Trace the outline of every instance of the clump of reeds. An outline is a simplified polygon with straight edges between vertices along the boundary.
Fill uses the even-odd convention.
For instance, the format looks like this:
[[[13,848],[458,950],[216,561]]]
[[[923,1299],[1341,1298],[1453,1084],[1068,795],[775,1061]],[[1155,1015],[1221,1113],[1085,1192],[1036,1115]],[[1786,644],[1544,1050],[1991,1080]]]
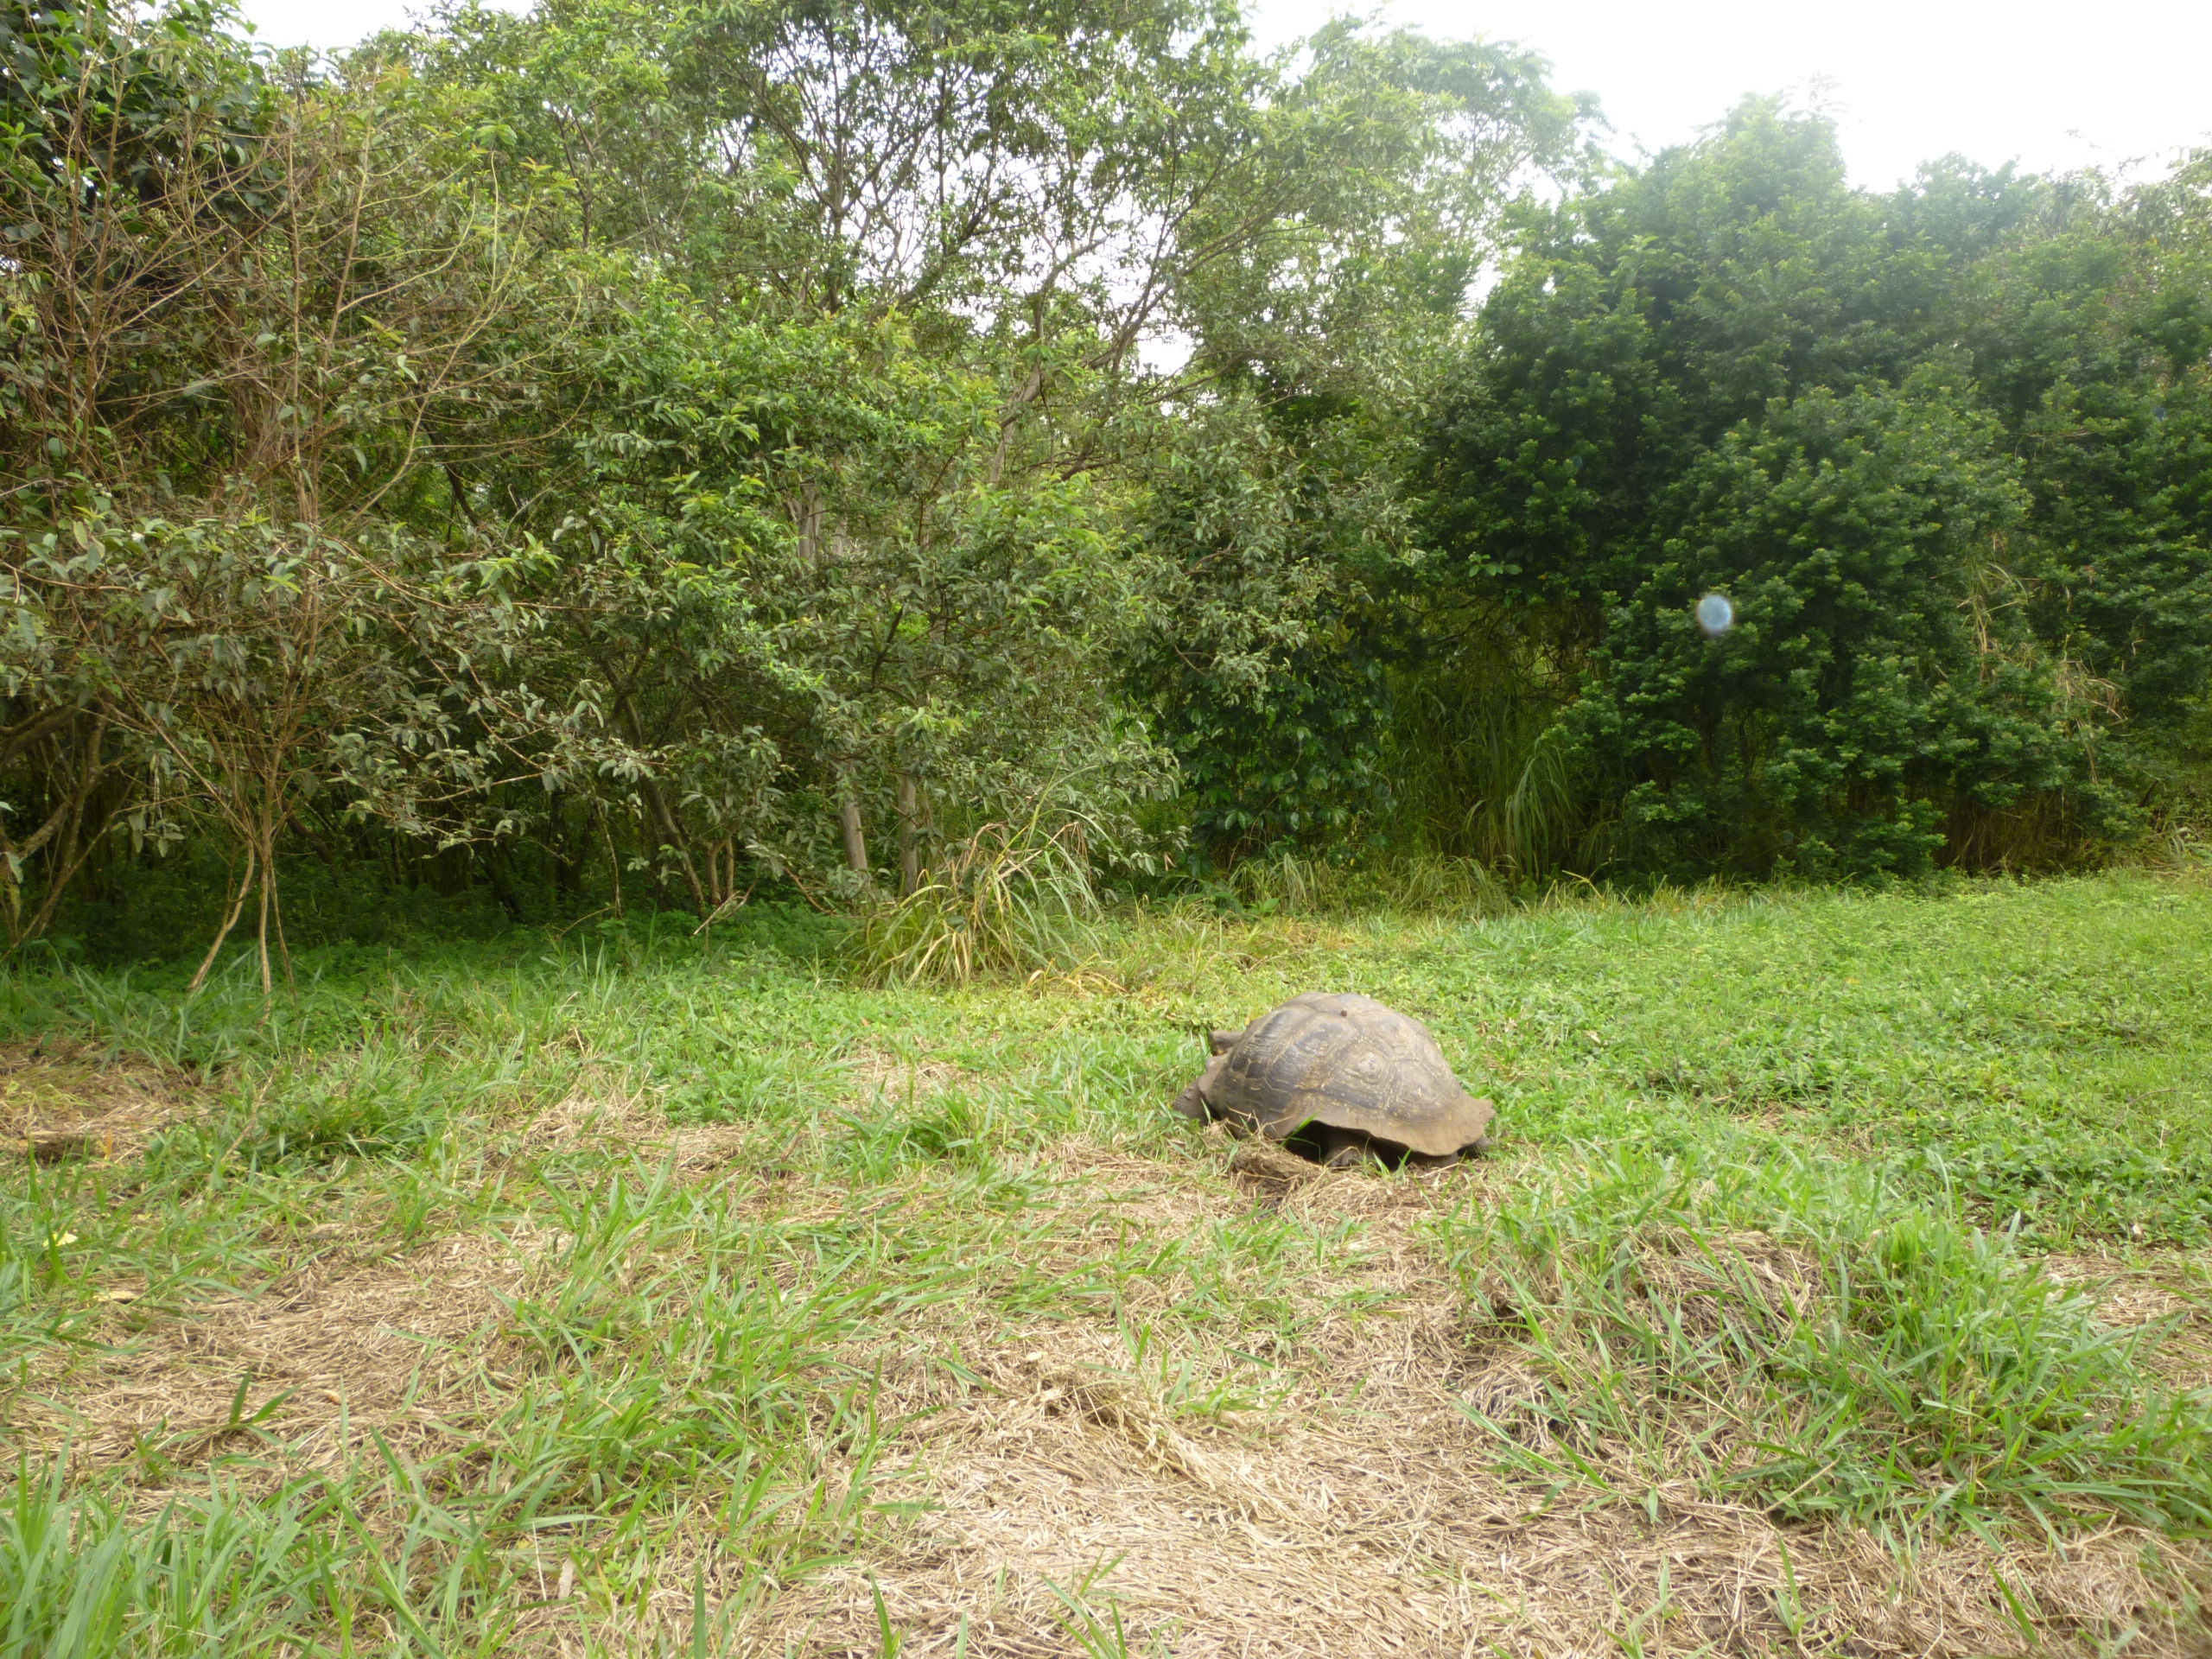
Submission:
[[[1091,873],[1084,823],[1074,818],[1048,828],[1036,811],[1023,820],[988,822],[947,847],[912,891],[869,910],[849,949],[855,972],[870,983],[957,985],[992,975],[1027,976],[1071,967],[1093,946],[1101,900]]]

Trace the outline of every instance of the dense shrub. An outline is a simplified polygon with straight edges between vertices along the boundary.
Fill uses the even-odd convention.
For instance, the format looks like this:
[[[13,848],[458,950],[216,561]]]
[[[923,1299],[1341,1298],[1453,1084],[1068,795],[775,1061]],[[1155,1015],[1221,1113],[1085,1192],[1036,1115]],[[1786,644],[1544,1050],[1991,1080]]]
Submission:
[[[1494,632],[1547,642],[1554,721],[1526,736],[1525,760],[1572,775],[1555,801],[1586,860],[1664,870],[1877,874],[1947,859],[1986,864],[2077,856],[2131,827],[2133,807],[2189,810],[2182,760],[2207,658],[2205,503],[2212,454],[2196,432],[2204,396],[2205,265],[2149,243],[2133,208],[2061,185],[1946,164],[1891,199],[1849,189],[1827,124],[1751,103],[1716,135],[1532,219],[1524,249],[1489,302],[1429,441],[1430,527],[1451,556],[1446,585]],[[1732,599],[1738,626],[1708,641],[1690,613],[1707,590]]]

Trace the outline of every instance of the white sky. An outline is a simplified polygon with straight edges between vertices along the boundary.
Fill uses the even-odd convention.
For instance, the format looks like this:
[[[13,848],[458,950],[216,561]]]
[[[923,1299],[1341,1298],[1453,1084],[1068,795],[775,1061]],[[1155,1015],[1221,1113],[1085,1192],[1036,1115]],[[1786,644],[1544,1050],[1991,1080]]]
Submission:
[[[2015,159],[2034,170],[2137,159],[2171,160],[2175,150],[2212,142],[2212,0],[2107,0],[2101,5],[2050,0],[1580,0],[1570,4],[1528,0],[1387,0],[1379,15],[1442,38],[1478,34],[1531,46],[1552,60],[1557,86],[1597,92],[1623,149],[1664,148],[1719,118],[1746,92],[1804,94],[1825,80],[1824,103],[1839,119],[1847,162],[1857,183],[1880,188],[1910,176],[1921,162],[1955,150],[1990,166]],[[1347,7],[1325,0],[1256,0],[1262,28],[1275,37],[1294,37]]]
[[[1447,38],[1481,34],[1529,45],[1553,60],[1555,85],[1597,92],[1615,129],[1616,147],[1656,149],[1692,137],[1749,92],[1804,95],[1823,81],[1822,102],[1840,118],[1847,159],[1856,181],[1881,188],[1909,175],[1919,162],[1955,149],[1991,166],[2014,158],[2033,170],[2145,158],[2157,164],[2190,145],[2212,143],[2212,0],[2107,0],[2101,6],[2054,0],[1833,0],[1818,5],[1777,0],[1395,0],[1347,6],[1340,0],[1254,0],[1258,33],[1271,45],[1304,34],[1348,8]],[[407,16],[409,0],[244,0],[244,11],[270,43],[340,46]]]

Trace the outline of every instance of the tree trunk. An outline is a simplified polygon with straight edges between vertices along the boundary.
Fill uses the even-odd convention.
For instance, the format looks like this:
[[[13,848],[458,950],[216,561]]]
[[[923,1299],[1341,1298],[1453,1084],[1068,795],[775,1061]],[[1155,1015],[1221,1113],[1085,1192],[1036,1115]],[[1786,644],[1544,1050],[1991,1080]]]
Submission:
[[[641,779],[641,791],[663,841],[664,849],[675,854],[698,913],[704,915],[711,909],[681,830],[667,804],[664,794],[652,779]]]
[[[922,838],[918,782],[911,773],[901,773],[897,782],[897,806],[900,819],[900,895],[912,894],[920,886]]]
[[[0,833],[0,850],[9,855],[4,882],[10,949],[43,934],[76,874],[92,854],[115,808],[94,813],[92,802],[106,768],[101,756],[108,720],[104,715],[95,718],[89,742],[82,749],[77,778],[67,798],[41,828],[17,847]],[[26,860],[48,844],[58,830],[60,836],[48,861],[48,878],[43,899],[28,926],[20,924],[20,870]],[[57,741],[57,757],[64,753]]]
[[[273,995],[273,982],[270,950],[271,870],[269,861],[262,862],[262,874],[258,892],[258,913],[257,936],[260,975],[264,1001]]]
[[[625,914],[621,875],[621,861],[612,831],[610,817],[603,809],[595,809],[607,848],[610,873],[612,893],[612,907],[614,916],[619,918]]]
[[[865,879],[871,873],[860,804],[857,797],[848,785],[840,804],[840,814],[848,869]]]
[[[269,899],[278,962],[283,969],[289,990],[296,994],[296,981],[290,958],[282,917],[281,884],[275,884],[275,864],[272,852],[271,858],[264,871],[264,882],[270,882]]]
[[[221,947],[238,921],[247,895],[252,886],[255,874],[255,856],[250,848],[245,854],[245,868],[226,916],[200,967],[188,987],[187,995],[195,995],[201,988],[215,963]]]

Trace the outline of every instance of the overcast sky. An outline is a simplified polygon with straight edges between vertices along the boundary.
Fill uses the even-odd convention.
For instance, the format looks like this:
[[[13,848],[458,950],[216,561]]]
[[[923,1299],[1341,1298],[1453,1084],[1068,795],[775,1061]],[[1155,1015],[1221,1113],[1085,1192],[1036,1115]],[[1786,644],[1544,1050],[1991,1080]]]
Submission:
[[[1858,182],[1883,187],[1910,175],[1919,162],[1955,149],[1988,165],[2015,159],[2035,170],[2146,158],[2156,163],[2191,145],[2212,143],[2212,0],[1837,0],[1814,5],[1780,0],[1395,0],[1347,8],[1341,0],[1256,0],[1256,26],[1269,44],[1291,40],[1346,9],[1414,26],[1441,39],[1481,34],[1529,45],[1552,60],[1558,86],[1598,93],[1622,149],[1656,149],[1689,138],[1749,92],[1817,96],[1840,119],[1847,156]],[[341,46],[409,14],[409,0],[243,0],[245,12],[270,43]]]

